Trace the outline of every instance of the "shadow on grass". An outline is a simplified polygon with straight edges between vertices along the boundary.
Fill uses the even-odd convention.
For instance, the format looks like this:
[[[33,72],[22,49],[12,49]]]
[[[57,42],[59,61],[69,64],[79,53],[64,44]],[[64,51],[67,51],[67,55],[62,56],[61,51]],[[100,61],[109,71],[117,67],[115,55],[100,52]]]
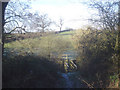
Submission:
[[[2,81],[3,88],[54,88],[59,77],[60,77],[57,73],[59,70],[59,65],[57,64],[53,61],[48,60],[47,58],[36,56],[15,56],[14,58],[10,57],[12,58],[3,58],[2,69],[3,70],[2,75],[3,80]]]

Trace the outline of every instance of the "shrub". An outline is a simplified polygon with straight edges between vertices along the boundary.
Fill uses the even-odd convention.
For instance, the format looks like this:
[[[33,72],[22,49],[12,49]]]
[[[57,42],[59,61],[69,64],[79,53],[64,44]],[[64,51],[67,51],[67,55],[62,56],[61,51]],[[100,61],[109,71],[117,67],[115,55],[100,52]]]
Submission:
[[[110,74],[111,75],[113,75],[113,73],[117,72],[118,68],[116,68],[117,66],[117,54],[115,49],[116,45],[117,31],[113,32],[108,30],[105,31],[101,30],[79,30],[80,33],[77,33],[74,37],[76,40],[77,45],[77,49],[79,52],[79,54],[77,62],[80,72],[85,76],[91,78],[91,82],[95,82],[94,86],[96,87],[107,87],[109,86],[109,82],[108,82]],[[98,81],[98,76],[95,75],[98,74],[100,76]],[[99,82],[100,81],[102,81],[102,86],[101,85]]]

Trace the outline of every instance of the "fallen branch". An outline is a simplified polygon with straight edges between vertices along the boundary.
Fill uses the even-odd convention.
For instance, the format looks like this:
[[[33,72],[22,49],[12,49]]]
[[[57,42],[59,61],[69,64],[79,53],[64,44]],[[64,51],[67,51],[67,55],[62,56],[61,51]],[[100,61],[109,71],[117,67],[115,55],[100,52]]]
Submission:
[[[89,88],[95,88],[93,86],[88,83],[84,80],[81,80],[85,83],[86,83]]]

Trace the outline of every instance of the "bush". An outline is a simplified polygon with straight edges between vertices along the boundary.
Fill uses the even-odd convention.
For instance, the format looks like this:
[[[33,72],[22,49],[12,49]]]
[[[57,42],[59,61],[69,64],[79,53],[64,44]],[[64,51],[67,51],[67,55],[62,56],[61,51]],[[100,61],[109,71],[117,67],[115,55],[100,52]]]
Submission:
[[[115,49],[116,45],[117,31],[112,32],[112,31],[93,30],[89,29],[91,30],[82,30],[78,31],[81,33],[78,33],[73,37],[77,39],[77,48],[79,52],[79,54],[77,62],[80,72],[82,72],[83,76],[89,77],[92,80],[89,82],[93,82],[95,83],[94,86],[97,87],[108,87],[111,81],[110,81],[109,76],[112,75],[117,72],[117,54]],[[101,80],[102,84],[100,82]],[[109,80],[110,82],[108,82]]]

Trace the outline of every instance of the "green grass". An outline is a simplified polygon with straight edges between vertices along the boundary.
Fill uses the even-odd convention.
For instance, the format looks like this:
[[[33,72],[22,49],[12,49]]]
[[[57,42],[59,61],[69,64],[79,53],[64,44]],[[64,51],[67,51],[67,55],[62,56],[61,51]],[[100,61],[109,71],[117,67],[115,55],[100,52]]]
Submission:
[[[5,43],[5,49],[10,49],[15,52],[20,52],[18,53],[23,54],[27,52],[28,53],[32,53],[30,52],[34,53],[37,53],[38,55],[45,56],[49,54],[51,52],[62,53],[64,51],[69,50],[73,50],[74,48],[74,44],[75,44],[73,40],[72,39],[72,35],[66,35],[56,34],[58,35],[54,34],[48,34],[48,35],[36,38],[33,39],[33,38],[24,39],[24,40],[15,41],[7,43]],[[65,32],[68,33],[72,33],[70,32],[74,33],[71,31],[69,32]]]

